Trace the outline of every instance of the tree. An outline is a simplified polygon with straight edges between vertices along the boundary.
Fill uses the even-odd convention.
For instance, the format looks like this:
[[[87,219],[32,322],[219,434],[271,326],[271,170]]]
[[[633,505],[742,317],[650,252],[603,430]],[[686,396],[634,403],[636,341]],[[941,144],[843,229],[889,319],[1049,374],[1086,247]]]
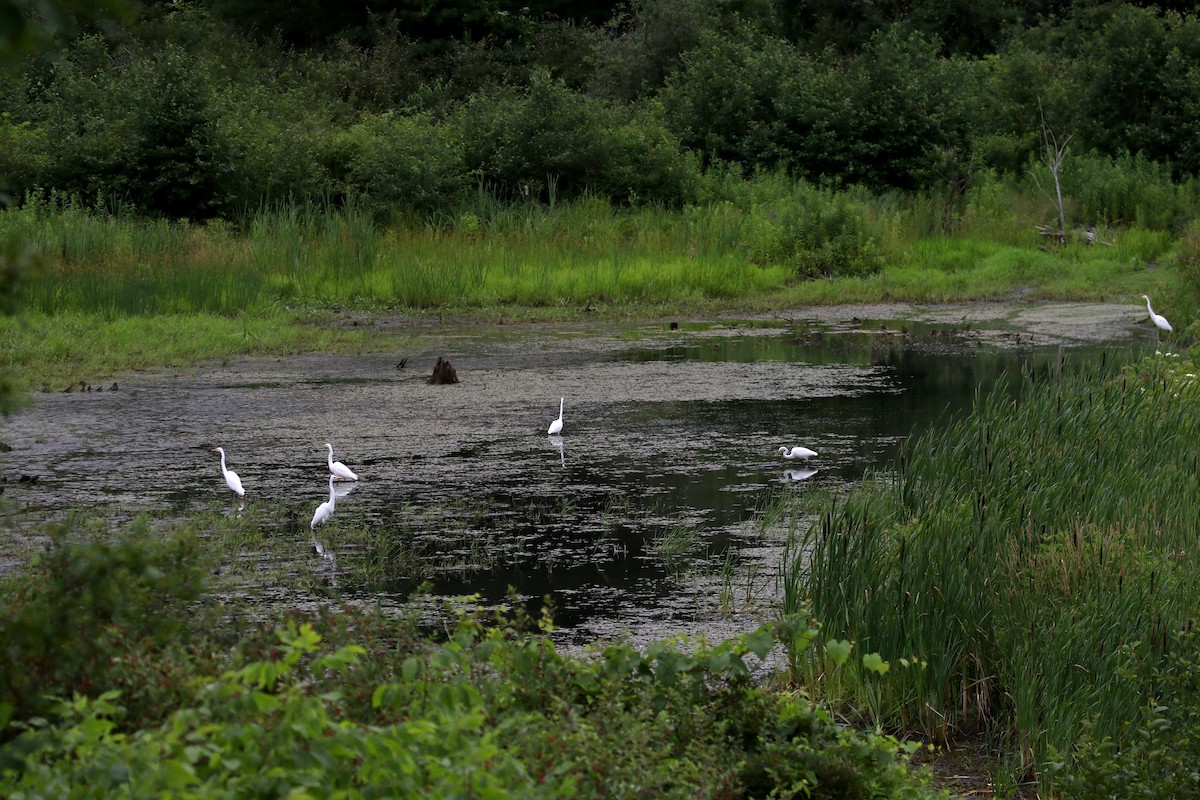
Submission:
[[[31,4],[15,0],[0,0],[0,78],[16,67],[23,56],[45,46],[52,37],[70,31],[80,20],[109,21],[121,18],[128,12],[124,0],[44,0],[36,4],[42,15],[33,15]],[[36,256],[22,240],[10,235],[0,239],[0,314],[11,315],[18,311],[16,287],[22,274],[36,266]],[[0,413],[6,414],[11,411],[15,398],[7,376],[0,376]],[[11,196],[5,191],[7,180],[0,174],[0,206],[11,202]]]

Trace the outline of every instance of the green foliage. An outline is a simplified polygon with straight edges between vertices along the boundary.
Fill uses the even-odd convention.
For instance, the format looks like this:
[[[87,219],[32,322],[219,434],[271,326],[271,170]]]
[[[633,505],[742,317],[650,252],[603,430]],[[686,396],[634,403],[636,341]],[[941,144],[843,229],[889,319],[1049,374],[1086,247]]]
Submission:
[[[897,464],[894,480],[860,488],[828,510],[798,546],[810,563],[797,559],[791,592],[805,592],[830,635],[846,636],[891,661],[914,654],[927,661],[925,668],[894,673],[870,692],[869,674],[844,684],[846,694],[867,707],[877,703],[883,719],[941,736],[987,727],[1010,740],[1023,769],[1040,770],[1080,741],[1112,737],[1118,748],[1127,746],[1132,731],[1122,723],[1142,718],[1146,675],[1171,668],[1163,656],[1176,650],[1200,597],[1191,576],[1197,567],[1188,534],[1200,524],[1189,498],[1198,488],[1192,452],[1172,444],[1196,436],[1198,390],[1194,377],[1173,368],[1174,358],[1159,355],[1116,377],[1100,373],[1025,383],[1017,396],[1000,392],[981,400],[971,416],[909,443]]]
[[[907,763],[913,748],[882,735],[854,733],[799,695],[779,694],[753,683],[746,658],[765,659],[775,647],[795,645],[794,625],[768,626],[718,645],[664,642],[642,651],[617,643],[587,657],[563,657],[548,640],[549,619],[533,620],[518,612],[492,620],[464,613],[439,641],[415,635],[416,620],[387,620],[375,613],[349,612],[349,619],[325,618],[334,638],[326,644],[311,623],[291,619],[281,622],[273,638],[253,631],[220,677],[186,681],[178,709],[161,720],[129,719],[122,694],[101,688],[61,695],[46,718],[22,719],[18,735],[0,748],[0,791],[7,797],[101,797],[120,792],[134,796],[186,793],[190,796],[374,796],[382,786],[389,796],[573,797],[598,795],[723,798],[777,796],[920,798],[931,796],[926,777],[910,772]]]
[[[204,567],[203,551],[193,537],[183,536],[162,540],[151,533],[147,521],[135,521],[111,541],[88,541],[74,538],[67,527],[48,528],[49,547],[32,566],[28,575],[9,579],[0,624],[5,633],[0,651],[0,722],[14,717],[21,719],[47,711],[49,695],[85,694],[109,688],[122,668],[122,658],[114,652],[114,642],[136,642],[138,648],[164,646],[179,632],[187,612],[183,604],[196,598],[201,590]]]
[[[869,217],[869,210],[864,203],[844,193],[836,193],[825,190],[801,190],[789,201],[772,206],[771,220],[758,236],[753,253],[755,259],[763,262],[788,264],[801,278],[860,277],[880,272],[884,264],[881,229]]]
[[[411,212],[424,216],[461,202],[471,188],[462,144],[455,131],[424,116],[398,116],[390,113],[366,119],[349,129],[343,143],[348,185],[363,193],[363,198],[381,217],[392,211]]]
[[[1143,228],[1171,231],[1176,230],[1197,211],[1196,206],[1172,180],[1169,166],[1152,162],[1140,154],[1136,156],[1123,155],[1113,158],[1092,155],[1082,156],[1073,154],[1064,159],[1061,175],[1064,193],[1077,205],[1080,216],[1091,224],[1135,224]]]
[[[1200,760],[1200,739],[1196,734],[1200,721],[1200,647],[1194,632],[1189,631],[1175,643],[1175,647],[1149,676],[1141,676],[1148,699],[1138,716],[1122,721],[1119,738],[1103,733],[1109,727],[1090,723],[1065,759],[1051,761],[1049,769],[1057,795],[1067,800],[1102,797],[1123,800],[1174,796],[1189,797],[1200,795],[1200,773],[1195,769]]]
[[[624,107],[581,94],[543,71],[535,71],[528,89],[501,88],[473,96],[465,105],[459,118],[464,137],[467,166],[487,185],[496,187],[502,195],[524,202],[533,199],[553,204],[560,198],[574,198],[592,191],[620,201],[661,202],[675,203],[684,198],[691,165],[671,136],[658,122],[653,107]]]
[[[1085,40],[1080,57],[1074,66],[1077,71],[1079,130],[1087,145],[1107,154],[1140,153],[1153,161],[1172,164],[1180,174],[1195,175],[1200,168],[1200,120],[1194,111],[1200,99],[1200,83],[1195,80],[1200,63],[1200,19],[1120,3],[1096,35]]]
[[[227,146],[213,122],[211,113],[212,89],[197,70],[193,59],[177,45],[168,45],[152,54],[137,55],[117,68],[93,70],[95,63],[113,63],[109,46],[96,36],[82,42],[73,60],[61,63],[41,107],[47,152],[45,180],[55,188],[127,203],[145,212],[176,217],[207,218],[226,208],[229,198],[227,192],[229,161]]]

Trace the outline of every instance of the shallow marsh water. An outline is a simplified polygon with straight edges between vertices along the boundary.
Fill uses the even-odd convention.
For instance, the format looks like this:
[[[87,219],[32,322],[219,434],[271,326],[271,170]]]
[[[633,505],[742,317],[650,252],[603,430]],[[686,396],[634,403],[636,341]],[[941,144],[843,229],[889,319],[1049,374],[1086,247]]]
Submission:
[[[773,497],[793,497],[802,522],[826,498],[885,465],[902,439],[969,405],[975,392],[1031,364],[1046,367],[1067,358],[1094,358],[1111,346],[1154,343],[1136,306],[1076,305],[978,305],[921,309],[900,306],[815,310],[752,320],[644,323],[398,328],[397,350],[383,355],[294,357],[209,367],[180,374],[138,374],[120,377],[117,391],[43,394],[5,423],[5,474],[36,474],[38,481],[8,493],[26,508],[48,513],[89,506],[105,507],[115,519],[146,508],[160,515],[217,510],[272,527],[277,546],[259,559],[273,564],[244,581],[243,593],[302,604],[312,595],[292,586],[276,591],[278,568],[308,573],[324,594],[399,603],[423,579],[440,595],[479,593],[485,603],[501,602],[510,588],[531,601],[550,594],[564,641],[581,642],[623,633],[653,639],[684,631],[718,638],[745,628],[777,596],[775,575],[787,526],[761,523],[761,511]],[[307,520],[328,495],[325,441],[362,479],[342,488],[333,520],[310,537]],[[213,447],[222,444],[248,492],[241,502],[224,488]],[[461,383],[434,387],[424,381],[438,356],[452,360]],[[786,462],[776,449],[798,443],[820,452],[810,463]],[[562,437],[546,436],[561,396],[566,398]]]

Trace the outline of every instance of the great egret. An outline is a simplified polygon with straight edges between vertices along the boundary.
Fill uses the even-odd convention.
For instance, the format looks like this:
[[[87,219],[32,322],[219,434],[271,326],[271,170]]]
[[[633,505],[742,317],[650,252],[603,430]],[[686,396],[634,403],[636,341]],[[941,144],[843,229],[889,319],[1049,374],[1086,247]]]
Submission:
[[[331,474],[329,477],[329,489],[330,493],[328,501],[320,504],[317,508],[309,528],[313,530],[319,525],[327,521],[333,515],[335,508],[336,498],[334,486],[335,476]]]
[[[781,446],[778,451],[780,455],[787,459],[799,459],[803,460],[818,455],[816,451],[800,446],[793,447],[789,450],[787,446]]]
[[[1142,295],[1146,302],[1148,311],[1151,319],[1155,326],[1161,331],[1172,332],[1173,328],[1167,319],[1163,316],[1154,312],[1151,306],[1150,300],[1147,295]]]
[[[330,474],[340,479],[358,481],[358,476],[341,462],[333,460],[333,449],[331,444],[327,442],[326,446],[328,449],[328,466]]]
[[[219,452],[221,457],[221,469],[228,488],[240,497],[244,496],[245,492],[239,476],[233,471],[226,468],[226,454],[222,447],[212,448],[212,452]]]
[[[548,435],[555,435],[560,433],[563,428],[563,409],[565,401],[565,397],[560,399],[560,412],[558,418],[553,421],[549,426],[548,431]]]

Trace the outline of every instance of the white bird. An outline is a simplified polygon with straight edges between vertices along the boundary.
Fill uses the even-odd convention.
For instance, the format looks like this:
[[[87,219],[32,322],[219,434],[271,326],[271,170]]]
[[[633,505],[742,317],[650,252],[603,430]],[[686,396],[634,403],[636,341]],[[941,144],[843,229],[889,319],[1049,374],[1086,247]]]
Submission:
[[[786,446],[781,446],[778,451],[780,455],[787,459],[806,459],[818,455],[816,451],[800,446],[793,447],[789,450]]]
[[[334,486],[335,476],[331,474],[329,477],[329,485],[330,493],[328,501],[320,504],[316,510],[310,526],[313,531],[318,525],[327,521],[333,515],[335,508],[336,498]]]
[[[219,452],[221,456],[221,469],[226,483],[230,490],[237,494],[239,497],[244,496],[245,492],[241,481],[239,477],[234,471],[227,469],[225,452],[222,447],[212,448],[212,452]]]
[[[1161,331],[1172,332],[1173,328],[1167,319],[1163,316],[1154,312],[1151,306],[1150,300],[1147,295],[1142,295],[1146,302],[1150,318],[1156,327]]]
[[[560,399],[560,412],[558,418],[551,423],[548,429],[548,435],[554,435],[558,434],[562,431],[563,425],[563,408],[565,401],[565,397]]]
[[[328,449],[328,466],[330,474],[340,479],[357,481],[359,477],[342,462],[333,460],[333,449],[331,444],[327,442],[326,445]]]

